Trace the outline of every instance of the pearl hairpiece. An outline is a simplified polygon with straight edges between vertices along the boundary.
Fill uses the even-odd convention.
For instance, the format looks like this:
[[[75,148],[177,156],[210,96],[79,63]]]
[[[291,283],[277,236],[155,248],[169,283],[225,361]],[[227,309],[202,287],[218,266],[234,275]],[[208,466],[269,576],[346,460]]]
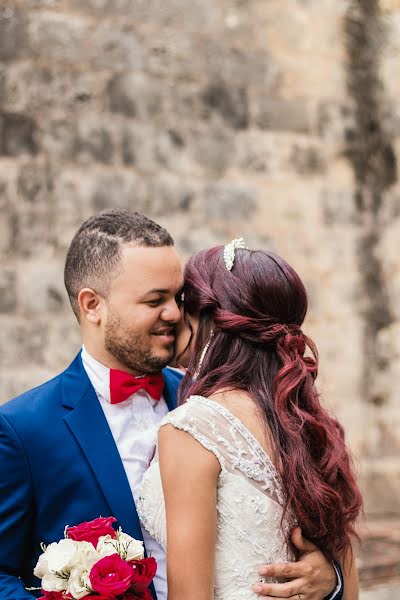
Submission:
[[[248,249],[245,243],[243,237],[234,239],[228,244],[224,246],[223,255],[224,262],[226,267],[228,271],[231,271],[233,267],[235,256],[235,251],[238,249]]]

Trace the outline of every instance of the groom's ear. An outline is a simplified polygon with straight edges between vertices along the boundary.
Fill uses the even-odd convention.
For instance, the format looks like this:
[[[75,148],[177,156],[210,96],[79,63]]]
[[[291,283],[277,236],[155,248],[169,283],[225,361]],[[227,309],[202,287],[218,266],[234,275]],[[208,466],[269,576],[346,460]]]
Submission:
[[[96,292],[90,288],[83,288],[79,293],[77,298],[80,310],[81,317],[79,321],[86,320],[95,325],[99,325],[101,320],[102,306],[102,297]]]

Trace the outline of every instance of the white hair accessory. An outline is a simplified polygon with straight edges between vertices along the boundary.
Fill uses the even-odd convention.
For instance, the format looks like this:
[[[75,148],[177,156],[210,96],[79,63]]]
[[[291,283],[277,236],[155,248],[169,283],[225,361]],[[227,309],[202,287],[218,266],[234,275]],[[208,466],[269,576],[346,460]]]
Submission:
[[[224,246],[223,255],[225,265],[228,271],[231,271],[233,267],[235,256],[235,251],[238,249],[248,249],[245,243],[243,237],[234,239],[228,244]]]

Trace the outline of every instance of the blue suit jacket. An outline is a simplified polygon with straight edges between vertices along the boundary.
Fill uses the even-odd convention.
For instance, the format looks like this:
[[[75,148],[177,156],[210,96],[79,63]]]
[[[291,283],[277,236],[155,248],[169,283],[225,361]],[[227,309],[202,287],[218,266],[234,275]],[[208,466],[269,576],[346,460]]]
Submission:
[[[42,386],[29,391],[0,407],[0,600],[32,600],[32,593],[26,591],[24,587],[37,587],[41,584],[33,575],[33,569],[41,552],[40,542],[47,544],[62,539],[65,525],[72,525],[101,516],[115,516],[124,531],[137,539],[143,539],[135,505],[123,465],[97,396],[86,374],[79,354],[67,370]],[[176,407],[176,394],[181,376],[168,368],[164,372],[165,383],[164,396],[170,410]]]

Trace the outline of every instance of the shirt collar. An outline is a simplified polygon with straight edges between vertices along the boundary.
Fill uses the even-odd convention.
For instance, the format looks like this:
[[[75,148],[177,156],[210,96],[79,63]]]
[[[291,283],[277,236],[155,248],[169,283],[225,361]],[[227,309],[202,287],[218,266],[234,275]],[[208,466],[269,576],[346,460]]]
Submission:
[[[90,380],[97,394],[109,402],[110,398],[109,380],[110,378],[110,369],[99,362],[88,353],[84,345],[83,344],[81,355],[83,365]]]
[[[110,402],[110,369],[91,356],[87,351],[84,345],[82,347],[81,356],[83,365],[91,383],[97,394],[109,402]],[[153,407],[158,402],[147,394],[146,390],[141,390],[129,398],[131,399],[137,395],[145,396],[150,402]]]

